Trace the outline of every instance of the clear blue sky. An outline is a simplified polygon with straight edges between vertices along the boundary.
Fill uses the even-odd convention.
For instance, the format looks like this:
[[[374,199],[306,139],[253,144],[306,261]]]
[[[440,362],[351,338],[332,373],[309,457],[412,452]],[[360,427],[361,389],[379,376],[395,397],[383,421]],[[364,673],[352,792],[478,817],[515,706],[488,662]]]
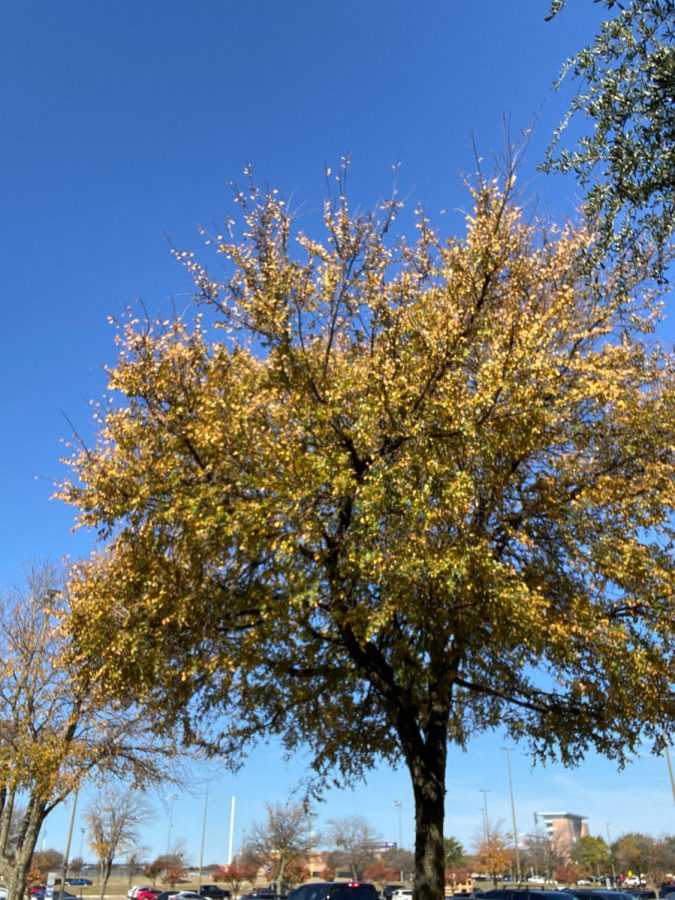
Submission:
[[[134,0],[8,0],[3,6],[0,34],[0,252],[2,256],[2,316],[0,366],[0,467],[6,474],[0,530],[0,585],[17,582],[24,561],[86,553],[89,537],[71,533],[72,511],[49,499],[53,481],[62,477],[60,441],[71,432],[66,417],[86,436],[90,430],[90,400],[101,396],[105,383],[102,366],[115,358],[108,318],[141,298],[150,313],[169,313],[188,304],[191,285],[169,254],[166,235],[178,246],[199,249],[198,226],[222,221],[229,206],[226,184],[252,162],[259,177],[314,210],[321,204],[324,168],[351,154],[351,197],[367,205],[389,193],[392,163],[400,162],[400,193],[425,202],[433,216],[446,208],[448,228],[460,221],[451,213],[468,202],[460,178],[474,169],[472,137],[486,158],[504,148],[504,115],[510,118],[512,136],[536,124],[520,177],[527,194],[555,216],[571,213],[578,200],[574,184],[534,172],[570,93],[555,94],[550,87],[563,60],[593,35],[603,10],[588,0],[570,0],[564,15],[546,24],[547,0]],[[619,835],[625,830],[675,833],[674,809],[663,760],[641,759],[619,776],[610,764],[590,759],[575,770],[537,769],[518,751],[512,756],[520,828],[530,830],[534,811],[566,810],[589,816],[592,833]],[[264,800],[284,801],[302,773],[303,762],[282,763],[272,748],[255,753],[237,779],[222,774],[211,787],[206,858],[225,858],[230,797],[237,795],[235,850],[243,829],[262,816]],[[468,754],[450,753],[447,830],[469,844],[481,820],[482,789],[486,789],[490,816],[509,821],[506,768],[499,735],[475,741]],[[412,840],[412,806],[406,773],[380,770],[355,792],[333,791],[320,809],[320,819],[356,813],[365,815],[385,839],[399,840],[395,799],[401,799],[404,844]],[[174,804],[172,837],[183,838],[193,859],[197,859],[203,800],[183,792]],[[158,821],[146,831],[150,853],[164,851],[169,821],[158,803]],[[56,814],[48,824],[47,846],[63,846],[64,815]]]

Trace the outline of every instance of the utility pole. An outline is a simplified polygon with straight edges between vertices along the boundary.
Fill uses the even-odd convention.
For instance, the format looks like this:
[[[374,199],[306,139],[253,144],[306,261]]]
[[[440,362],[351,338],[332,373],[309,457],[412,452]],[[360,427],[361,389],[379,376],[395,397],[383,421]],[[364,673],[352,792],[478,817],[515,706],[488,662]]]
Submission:
[[[487,801],[487,794],[491,791],[484,789],[480,789],[479,792],[483,794],[483,819],[484,839],[487,845],[489,838],[489,823]]]
[[[518,883],[522,880],[519,851],[519,842],[517,826],[512,778],[512,773],[510,759],[511,748],[502,748],[506,754],[509,786],[512,817],[514,845],[515,853],[516,871]]]
[[[61,900],[64,895],[66,878],[67,878],[70,853],[76,810],[79,792],[79,787],[74,792],[66,846],[61,871],[61,883],[59,887],[57,884],[56,896]]]

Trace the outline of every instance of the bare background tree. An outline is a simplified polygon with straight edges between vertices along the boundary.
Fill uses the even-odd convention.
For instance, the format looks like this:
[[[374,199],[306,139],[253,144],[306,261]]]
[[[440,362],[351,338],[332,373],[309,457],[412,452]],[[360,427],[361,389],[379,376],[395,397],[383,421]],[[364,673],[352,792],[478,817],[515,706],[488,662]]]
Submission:
[[[376,850],[381,839],[364,818],[359,815],[328,820],[328,837],[336,852],[334,863],[340,868],[349,869],[354,879],[361,876],[366,867],[374,861]]]
[[[139,827],[152,819],[152,813],[148,805],[137,793],[130,790],[121,791],[111,787],[95,796],[86,813],[85,817],[89,830],[89,845],[98,859],[99,875],[99,897],[103,900],[115,858],[120,854],[132,851],[140,841]]]
[[[270,875],[270,880],[274,882],[279,891],[285,882],[285,870],[291,863],[308,855],[318,837],[312,835],[310,813],[305,804],[266,804],[266,820],[262,823],[255,823],[245,838],[241,856],[243,862],[266,868]]]

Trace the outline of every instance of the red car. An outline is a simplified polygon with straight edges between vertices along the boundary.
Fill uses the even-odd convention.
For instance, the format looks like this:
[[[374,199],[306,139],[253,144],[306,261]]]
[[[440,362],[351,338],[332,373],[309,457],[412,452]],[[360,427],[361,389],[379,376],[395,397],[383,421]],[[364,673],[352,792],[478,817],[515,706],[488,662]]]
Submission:
[[[160,890],[153,888],[147,887],[145,888],[141,888],[136,892],[134,900],[154,900],[158,897],[161,892]]]

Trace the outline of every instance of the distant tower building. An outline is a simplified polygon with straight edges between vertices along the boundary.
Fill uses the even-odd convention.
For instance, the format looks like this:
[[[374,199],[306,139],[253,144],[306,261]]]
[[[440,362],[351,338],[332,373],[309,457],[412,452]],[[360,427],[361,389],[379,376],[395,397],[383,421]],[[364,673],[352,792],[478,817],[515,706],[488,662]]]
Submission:
[[[551,844],[559,854],[568,858],[574,845],[580,838],[588,835],[587,817],[567,812],[556,812],[554,813],[539,813],[535,814],[536,821],[541,821],[545,826],[548,838]]]

